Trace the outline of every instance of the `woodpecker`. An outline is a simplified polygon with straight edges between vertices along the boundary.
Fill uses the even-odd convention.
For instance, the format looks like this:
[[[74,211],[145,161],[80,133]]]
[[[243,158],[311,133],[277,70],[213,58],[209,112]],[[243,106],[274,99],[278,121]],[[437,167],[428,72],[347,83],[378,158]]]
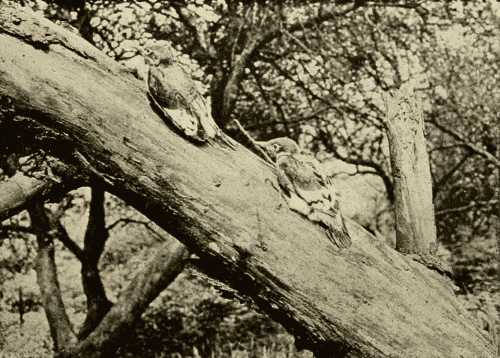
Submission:
[[[210,112],[209,106],[196,87],[195,83],[189,75],[180,64],[176,62],[172,49],[166,46],[155,45],[145,49],[143,53],[148,69],[147,81],[150,98],[152,102],[173,125],[185,135],[196,142],[207,142],[217,137],[221,138],[228,144],[232,146],[230,141],[216,124]]]
[[[289,208],[297,212],[325,229],[327,236],[334,245],[341,249],[349,247],[352,243],[340,210],[339,203],[331,178],[324,174],[319,162],[313,157],[302,154],[296,142],[289,138],[282,137],[258,143],[274,162],[277,172],[278,182]]]

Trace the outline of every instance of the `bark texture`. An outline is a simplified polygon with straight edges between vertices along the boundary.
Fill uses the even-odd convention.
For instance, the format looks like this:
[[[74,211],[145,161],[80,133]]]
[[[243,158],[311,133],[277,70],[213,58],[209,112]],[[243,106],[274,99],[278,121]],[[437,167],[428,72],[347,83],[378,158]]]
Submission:
[[[0,183],[0,222],[14,215],[20,211],[25,207],[26,203],[30,201],[34,198],[50,191],[54,183],[49,179],[39,179],[31,177],[18,173],[7,180]]]
[[[123,198],[197,253],[212,275],[224,280],[242,293],[251,296],[260,307],[297,337],[299,345],[326,357],[494,357],[493,348],[485,333],[478,329],[454,296],[450,283],[440,275],[401,255],[374,238],[354,222],[346,222],[354,243],[348,250],[338,251],[331,245],[321,229],[289,210],[280,201],[280,196],[265,179],[275,180],[275,172],[242,146],[233,150],[215,145],[195,145],[182,138],[166,125],[150,107],[144,86],[115,63],[76,36],[27,11],[0,8],[0,97],[9,100],[13,113],[32,113],[32,124],[43,128],[42,136],[32,137],[26,131],[26,138],[66,161],[78,165],[105,183],[105,189]],[[25,128],[4,115],[0,120],[19,135]],[[103,327],[111,313],[121,314],[115,304],[99,327]]]
[[[435,219],[432,195],[432,181],[429,161],[424,134],[424,125],[421,105],[415,96],[410,86],[404,86],[392,97],[386,97],[387,111],[386,124],[390,150],[391,164],[394,179],[395,199],[396,234],[396,249],[404,253],[425,255],[434,254],[437,248]]]

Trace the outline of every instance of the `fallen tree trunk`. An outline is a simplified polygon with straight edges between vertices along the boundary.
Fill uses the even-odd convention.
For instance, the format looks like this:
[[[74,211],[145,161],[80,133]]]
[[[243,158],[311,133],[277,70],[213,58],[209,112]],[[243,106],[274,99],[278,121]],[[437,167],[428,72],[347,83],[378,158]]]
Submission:
[[[299,345],[325,357],[493,357],[493,348],[484,333],[476,327],[454,296],[450,282],[436,273],[394,251],[352,222],[347,223],[353,239],[352,248],[339,252],[334,249],[322,230],[289,210],[280,202],[279,195],[265,179],[275,179],[273,171],[245,148],[230,149],[213,145],[195,145],[185,140],[169,128],[150,107],[143,84],[77,36],[28,11],[3,7],[0,11],[0,134],[19,135],[32,145],[40,147],[70,164],[79,166],[105,183],[106,189],[127,201],[197,253],[209,273],[249,296],[274,319],[280,322],[297,337]],[[32,118],[16,122],[16,115]]]

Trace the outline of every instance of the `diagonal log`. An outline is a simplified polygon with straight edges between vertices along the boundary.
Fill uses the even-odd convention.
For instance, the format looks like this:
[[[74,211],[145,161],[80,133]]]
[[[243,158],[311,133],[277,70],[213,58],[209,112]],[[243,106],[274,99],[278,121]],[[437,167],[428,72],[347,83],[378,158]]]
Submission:
[[[8,178],[0,182],[0,222],[18,213],[35,201],[42,200],[57,199],[62,195],[84,183],[89,180],[79,174],[76,167],[70,167],[52,157],[39,162],[33,161],[33,166],[29,169],[24,168],[10,167],[12,164],[7,164],[10,173]],[[8,136],[9,132],[1,129],[2,119],[0,111],[0,134]]]
[[[39,179],[27,176],[21,173],[18,173],[8,179],[0,183],[0,222],[16,214],[20,211],[24,209],[27,204],[35,198],[39,196],[43,196],[52,189],[54,182],[49,179]]]
[[[218,146],[197,146],[185,140],[165,125],[149,105],[144,86],[80,38],[25,10],[1,7],[0,15],[0,103],[9,103],[9,110],[25,115],[32,114],[33,126],[43,128],[43,136],[32,136],[26,125],[16,125],[9,116],[0,117],[0,131],[2,126],[67,162],[81,167],[104,182],[107,190],[124,199],[181,241],[197,254],[211,275],[224,280],[242,293],[251,296],[260,307],[295,335],[300,345],[323,357],[493,357],[493,348],[484,333],[475,326],[455,297],[450,283],[438,274],[399,254],[374,238],[353,222],[347,222],[353,241],[352,247],[339,253],[333,248],[321,229],[280,205],[279,195],[265,180],[276,178],[271,169],[242,146],[232,150]]]
[[[129,338],[134,324],[152,301],[181,273],[188,261],[189,252],[185,246],[177,241],[173,241],[161,245],[152,259],[141,269],[122,293],[119,299],[109,310],[96,327],[90,333],[87,337],[74,346],[62,353],[57,357],[76,357],[80,358],[93,357],[107,357],[114,356],[116,349],[123,340]]]

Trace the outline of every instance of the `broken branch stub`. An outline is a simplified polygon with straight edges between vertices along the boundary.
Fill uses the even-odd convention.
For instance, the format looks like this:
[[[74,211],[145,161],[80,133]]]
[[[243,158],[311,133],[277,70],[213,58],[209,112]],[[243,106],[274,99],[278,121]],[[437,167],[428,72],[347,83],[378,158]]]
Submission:
[[[435,219],[432,197],[432,181],[429,161],[424,134],[424,124],[421,103],[416,97],[411,86],[407,85],[398,90],[393,96],[387,94],[385,98],[386,104],[386,122],[395,192],[396,242],[396,249],[402,253],[426,255],[434,254],[437,248]]]

